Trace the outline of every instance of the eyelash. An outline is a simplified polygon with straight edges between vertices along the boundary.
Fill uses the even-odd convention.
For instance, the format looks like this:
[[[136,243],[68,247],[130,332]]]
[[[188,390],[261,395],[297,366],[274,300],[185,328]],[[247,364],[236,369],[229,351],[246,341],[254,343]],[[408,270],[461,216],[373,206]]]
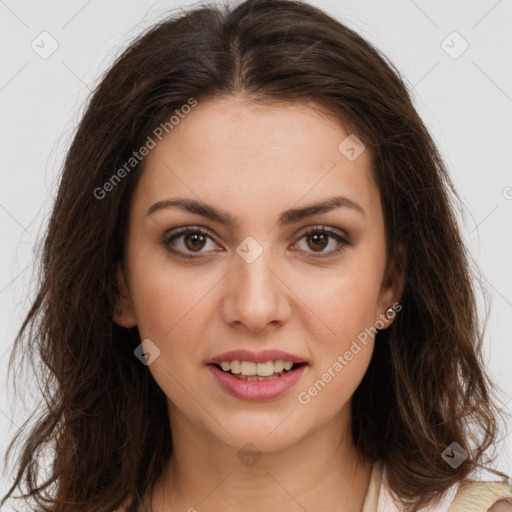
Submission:
[[[334,239],[340,244],[338,248],[325,253],[312,253],[316,255],[305,257],[314,259],[323,258],[327,258],[340,253],[348,246],[354,245],[353,243],[333,229],[325,226],[316,226],[311,228],[300,236],[298,240],[299,241],[303,238],[315,234],[324,234]],[[178,238],[188,234],[199,234],[209,238],[215,242],[209,232],[199,227],[195,227],[189,226],[167,234],[164,238],[161,243],[169,252],[179,257],[189,259],[195,259],[200,258],[202,253],[195,253],[199,256],[193,256],[176,249],[171,246],[172,242]]]

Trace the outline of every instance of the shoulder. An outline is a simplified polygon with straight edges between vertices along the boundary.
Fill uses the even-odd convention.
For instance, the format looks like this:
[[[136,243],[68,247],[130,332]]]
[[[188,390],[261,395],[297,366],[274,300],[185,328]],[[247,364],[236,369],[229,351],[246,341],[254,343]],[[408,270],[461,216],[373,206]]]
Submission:
[[[501,500],[497,502],[492,506],[490,507],[488,512],[512,512],[512,503],[508,500]]]
[[[504,482],[480,481],[464,481],[460,483],[458,491],[448,511],[449,512],[512,512],[512,491],[509,485]]]
[[[456,483],[446,490],[435,505],[422,508],[420,512],[512,512],[512,489],[506,481],[486,481],[467,479]],[[363,512],[399,512],[391,496],[388,486],[385,464],[376,466],[373,476],[372,484],[376,489],[370,486],[369,491]],[[379,497],[374,496],[371,491]]]

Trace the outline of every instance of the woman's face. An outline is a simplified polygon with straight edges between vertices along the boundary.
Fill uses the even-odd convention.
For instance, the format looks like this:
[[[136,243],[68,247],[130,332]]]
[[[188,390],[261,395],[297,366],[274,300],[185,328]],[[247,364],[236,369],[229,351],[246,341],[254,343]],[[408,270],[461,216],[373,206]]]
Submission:
[[[385,271],[386,242],[379,190],[370,176],[370,154],[339,124],[319,115],[311,106],[258,106],[232,96],[200,103],[152,149],[131,205],[124,277],[118,274],[125,296],[120,299],[118,323],[127,327],[137,324],[149,359],[149,369],[168,398],[172,431],[196,432],[238,448],[251,441],[261,451],[282,449],[327,426],[347,428],[350,415],[350,399],[364,375],[372,354],[374,327],[388,328],[384,313],[400,296],[399,278]],[[296,363],[289,372],[284,361]],[[246,376],[257,371],[262,379]]]

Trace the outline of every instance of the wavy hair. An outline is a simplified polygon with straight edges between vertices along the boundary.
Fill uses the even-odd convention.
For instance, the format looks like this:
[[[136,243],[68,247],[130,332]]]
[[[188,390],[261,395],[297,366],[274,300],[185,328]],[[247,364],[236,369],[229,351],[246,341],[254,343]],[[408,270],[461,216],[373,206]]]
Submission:
[[[9,368],[17,367],[16,358],[28,359],[43,393],[43,404],[12,440],[6,458],[19,447],[14,481],[2,503],[18,488],[44,512],[110,511],[127,502],[138,505],[155,484],[173,451],[165,394],[132,352],[141,342],[137,328],[125,329],[112,322],[117,289],[114,270],[123,257],[130,200],[145,166],[143,158],[113,183],[112,178],[171,116],[192,98],[199,102],[236,93],[263,104],[288,104],[307,101],[338,119],[362,140],[372,155],[372,175],[381,192],[389,263],[402,244],[408,256],[402,264],[405,280],[401,312],[389,328],[377,333],[374,352],[368,370],[353,396],[352,433],[359,453],[384,462],[393,495],[410,511],[433,501],[438,493],[468,476],[479,464],[485,451],[496,441],[498,410],[491,392],[496,388],[485,371],[474,284],[475,267],[461,237],[455,211],[460,202],[434,141],[414,107],[409,90],[393,64],[365,39],[316,7],[295,0],[249,0],[235,6],[202,5],[168,16],[135,39],[101,78],[91,96],[64,162],[60,185],[47,228],[36,297],[18,333]],[[469,457],[455,469],[444,461],[441,452],[454,441],[469,451]],[[51,451],[51,463],[42,482],[40,465],[45,448]]]

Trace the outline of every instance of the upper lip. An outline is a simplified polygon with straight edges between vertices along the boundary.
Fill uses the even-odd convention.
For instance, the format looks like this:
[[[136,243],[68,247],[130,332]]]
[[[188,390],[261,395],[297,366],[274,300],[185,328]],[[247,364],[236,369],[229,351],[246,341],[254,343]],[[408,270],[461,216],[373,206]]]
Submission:
[[[223,362],[235,360],[257,362],[265,362],[273,360],[277,360],[290,361],[298,364],[306,361],[303,358],[277,349],[268,349],[257,352],[253,352],[248,350],[240,349],[223,353],[213,357],[208,362],[208,364],[217,363],[219,364]]]

